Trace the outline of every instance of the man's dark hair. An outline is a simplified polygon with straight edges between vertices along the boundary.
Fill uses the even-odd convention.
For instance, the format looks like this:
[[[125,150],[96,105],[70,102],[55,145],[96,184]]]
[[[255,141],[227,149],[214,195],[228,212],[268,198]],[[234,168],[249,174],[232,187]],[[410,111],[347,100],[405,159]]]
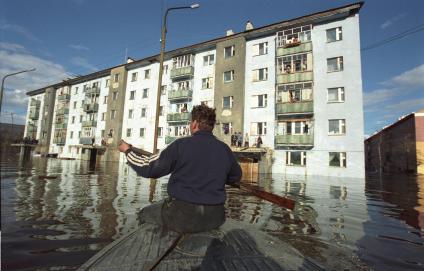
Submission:
[[[209,107],[203,104],[202,105],[198,105],[193,107],[191,114],[192,116],[192,121],[196,120],[199,124],[199,129],[203,130],[212,131],[214,127],[216,120],[216,116],[215,109]]]

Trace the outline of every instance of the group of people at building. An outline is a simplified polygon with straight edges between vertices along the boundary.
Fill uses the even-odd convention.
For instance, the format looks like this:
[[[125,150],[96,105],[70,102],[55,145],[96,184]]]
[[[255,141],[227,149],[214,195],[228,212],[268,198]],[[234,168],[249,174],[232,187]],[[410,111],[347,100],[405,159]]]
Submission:
[[[239,147],[241,148],[242,146],[246,148],[250,147],[249,146],[249,135],[247,132],[243,138],[243,136],[241,132],[235,132],[235,133],[231,135],[231,146],[234,147]],[[259,148],[263,143],[261,137],[259,136],[256,141],[256,144],[253,145]]]

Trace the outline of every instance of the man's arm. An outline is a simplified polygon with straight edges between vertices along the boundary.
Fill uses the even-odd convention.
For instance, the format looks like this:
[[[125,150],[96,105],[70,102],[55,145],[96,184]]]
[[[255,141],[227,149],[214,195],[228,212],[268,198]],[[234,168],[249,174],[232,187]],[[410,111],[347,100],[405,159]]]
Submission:
[[[229,172],[227,178],[227,184],[232,184],[236,183],[240,181],[242,176],[242,172],[241,168],[239,164],[232,153],[231,154],[231,160],[232,164]]]
[[[132,146],[124,142],[120,144],[119,149],[120,151],[125,153],[127,160],[129,164],[136,172],[139,175],[146,178],[158,178],[166,175],[172,172],[173,168],[174,168],[177,154],[176,151],[176,144],[171,144],[166,148],[158,154],[149,156],[149,153],[144,151],[140,153],[140,149],[133,149]]]

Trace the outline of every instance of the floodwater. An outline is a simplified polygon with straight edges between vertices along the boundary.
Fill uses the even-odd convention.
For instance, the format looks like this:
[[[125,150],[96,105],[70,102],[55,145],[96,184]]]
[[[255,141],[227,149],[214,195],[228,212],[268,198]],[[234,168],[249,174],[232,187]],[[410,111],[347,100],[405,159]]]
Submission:
[[[386,176],[376,176],[365,179],[339,179],[324,177],[307,178],[300,176],[274,175],[260,175],[256,184],[276,194],[290,197],[296,200],[296,208],[292,212],[233,188],[228,189],[227,216],[239,221],[256,225],[258,229],[282,239],[328,270],[424,270],[424,177]],[[49,159],[33,156],[26,162],[13,152],[3,152],[1,164],[1,265],[3,270],[72,270],[77,268],[103,247],[137,227],[136,214],[139,209],[166,196],[166,178],[155,181],[138,177],[125,163],[106,163],[98,165],[94,170],[86,161]]]

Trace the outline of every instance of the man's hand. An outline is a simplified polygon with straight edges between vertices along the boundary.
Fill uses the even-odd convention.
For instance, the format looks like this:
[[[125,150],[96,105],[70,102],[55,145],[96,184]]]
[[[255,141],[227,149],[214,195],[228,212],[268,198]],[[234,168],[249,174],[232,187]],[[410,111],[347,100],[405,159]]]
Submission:
[[[119,144],[118,149],[120,152],[124,152],[124,153],[129,149],[131,148],[131,145],[127,143],[123,140],[121,139]]]

